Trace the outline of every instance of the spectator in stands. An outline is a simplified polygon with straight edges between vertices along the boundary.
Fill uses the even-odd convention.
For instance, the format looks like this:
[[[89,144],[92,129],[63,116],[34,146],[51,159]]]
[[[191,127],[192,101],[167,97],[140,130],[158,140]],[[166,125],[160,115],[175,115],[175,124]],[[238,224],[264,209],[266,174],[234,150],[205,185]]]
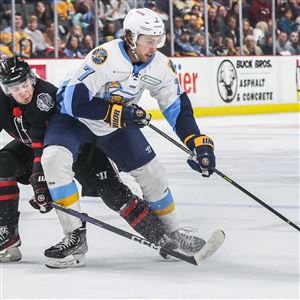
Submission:
[[[144,0],[127,0],[128,3],[131,8],[143,8],[144,6]]]
[[[280,32],[277,39],[276,44],[276,54],[283,55],[288,55],[290,54],[289,49],[287,46],[288,34],[284,32]]]
[[[197,17],[196,15],[190,15],[190,16],[186,25],[185,24],[185,29],[187,29],[190,33],[193,37],[194,36],[201,31],[201,29],[199,26],[198,28]]]
[[[213,42],[213,49],[212,51],[214,55],[218,56],[222,56],[226,55],[225,47],[224,46],[223,41],[224,39],[222,34],[221,33],[217,33],[214,35]]]
[[[260,47],[256,45],[256,43],[255,39],[253,35],[248,35],[245,39],[245,44],[242,48],[244,56],[245,55],[258,56],[263,55],[263,53]]]
[[[228,16],[228,12],[224,5],[220,5],[217,11],[216,24],[216,31],[221,33],[224,37],[225,35],[226,25],[226,21]]]
[[[251,36],[253,33],[253,29],[251,25],[250,26],[250,22],[249,19],[245,18],[244,20],[243,18],[243,36],[245,37],[250,34]]]
[[[216,32],[217,22],[216,9],[212,7],[211,7],[208,12],[208,30],[211,35],[214,35]]]
[[[232,39],[230,37],[226,37],[224,40],[224,49],[227,57],[228,56],[235,56],[239,55],[238,50],[234,47],[234,43]]]
[[[89,23],[87,21],[87,15],[89,11],[89,8],[86,3],[82,2],[81,2],[76,10],[76,13],[73,15],[72,20],[72,24],[75,25],[79,25],[84,31],[89,25]]]
[[[266,34],[269,30],[268,24],[264,21],[259,21],[256,25],[256,26],[253,30],[253,35],[255,39],[258,46],[260,46],[264,44],[265,42],[265,36]]]
[[[73,16],[76,12],[74,6],[72,2],[68,0],[62,0],[57,2],[57,9],[58,15],[61,21],[63,22],[67,22],[71,21]]]
[[[269,1],[267,0],[253,0],[252,2],[251,0],[250,17],[251,25],[254,27],[256,23],[260,21],[263,21],[267,22],[268,20],[272,18],[271,6]]]
[[[291,54],[292,55],[300,55],[300,50],[299,37],[297,32],[292,32],[290,35],[289,40],[286,45],[288,49],[288,50]]]
[[[114,22],[111,21],[107,22],[104,28],[102,35],[103,33],[103,40],[100,42],[103,43],[108,42],[113,40],[114,38],[115,40],[116,32],[116,27]]]
[[[294,21],[299,15],[300,17],[300,1],[298,0],[289,0],[289,7],[290,7],[292,11]]]
[[[197,30],[195,31],[200,32],[198,31],[204,29],[204,22],[202,17],[202,13],[199,5],[194,5],[189,13],[185,14],[184,17],[184,21],[187,22],[189,21],[191,17],[197,18],[196,19],[196,26]]]
[[[13,54],[10,48],[11,42],[11,34],[9,33],[0,32],[0,58],[12,57],[13,55]]]
[[[35,6],[35,15],[37,16],[38,20],[38,29],[42,31],[43,33],[45,30],[46,24],[50,21],[48,20],[53,20],[53,13],[49,8],[49,7],[45,5],[43,1],[38,1]]]
[[[6,27],[9,26],[11,17],[11,10],[8,6],[3,3],[3,1],[0,1],[0,31]]]
[[[122,26],[122,22],[125,17],[130,10],[130,7],[126,0],[109,0],[111,1],[106,0],[105,3],[104,7],[106,11],[104,11],[104,15],[106,20],[115,22],[116,30],[120,29]]]
[[[34,15],[33,15],[29,17],[29,18],[27,26],[24,31],[27,33],[32,42],[32,52],[35,57],[42,57],[45,50],[47,48],[43,34],[38,28],[38,18]]]
[[[84,34],[82,29],[80,25],[73,25],[70,29],[68,34],[67,36],[67,40],[70,36],[74,36],[78,38],[80,43],[81,41],[82,43],[82,41]]]
[[[180,37],[175,39],[175,56],[197,56],[195,49],[191,43],[190,41],[191,37],[191,35],[188,30],[184,29],[181,34]]]
[[[235,17],[236,20],[240,19],[239,18],[239,4],[237,0],[236,2],[232,3],[232,5],[230,11],[229,10],[229,15]]]
[[[30,57],[31,47],[31,43],[27,34],[24,30],[23,27],[23,18],[21,14],[16,12],[15,17],[15,32],[14,32],[16,40],[15,54],[28,58]],[[12,43],[13,36],[12,33],[12,29],[10,26],[5,28],[3,32],[9,35]]]
[[[205,35],[203,33],[199,33],[195,36],[193,44],[194,50],[197,54],[199,56],[205,56],[206,54],[206,46]],[[208,55],[212,55],[209,50]]]
[[[182,17],[178,16],[176,16],[174,22],[174,29],[175,39],[180,37],[180,35],[181,35],[184,28],[184,21]]]
[[[284,11],[283,15],[280,19],[278,24],[281,31],[285,32],[289,35],[292,32],[296,30],[296,24],[292,19],[293,13],[292,15],[292,11],[288,6]]]
[[[272,55],[273,53],[273,37],[271,33],[268,33],[267,35],[266,33],[265,40],[264,44],[261,45],[261,49],[262,49],[264,55]]]
[[[168,22],[169,18],[169,16],[157,6],[155,1],[148,1],[147,6],[145,4],[145,7],[147,7],[157,13],[165,23]]]
[[[180,15],[184,15],[190,12],[191,12],[192,6],[195,5],[194,1],[186,0],[188,1],[177,0],[173,0],[173,5],[176,11],[180,13]]]
[[[48,22],[45,29],[44,37],[47,48],[45,52],[45,55],[48,56],[54,56],[55,37],[55,25],[53,21]],[[63,50],[65,47],[65,43],[58,35],[58,44],[59,50]]]
[[[230,37],[234,42],[235,47],[239,46],[239,33],[237,25],[237,19],[233,16],[229,16],[226,29],[225,32],[225,37]]]
[[[87,55],[89,52],[95,48],[95,41],[92,35],[90,34],[85,34],[82,41],[82,51],[81,51],[83,55]]]
[[[78,38],[74,36],[70,36],[68,39],[66,46],[64,50],[64,54],[65,53],[67,58],[83,58],[84,56],[82,52],[81,51],[79,43],[79,39]]]

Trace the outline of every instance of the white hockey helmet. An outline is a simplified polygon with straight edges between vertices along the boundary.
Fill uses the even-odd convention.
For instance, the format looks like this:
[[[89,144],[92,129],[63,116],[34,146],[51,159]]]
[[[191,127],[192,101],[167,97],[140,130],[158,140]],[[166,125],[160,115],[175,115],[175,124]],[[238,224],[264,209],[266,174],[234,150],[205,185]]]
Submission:
[[[161,40],[157,46],[158,49],[164,46],[165,40],[165,31],[164,24],[161,18],[158,14],[151,10],[147,8],[143,8],[139,9],[131,9],[124,19],[123,25],[123,29],[124,33],[128,30],[130,30],[132,34],[133,44],[134,42],[134,49],[136,46],[136,42],[139,35],[148,35],[161,36]]]

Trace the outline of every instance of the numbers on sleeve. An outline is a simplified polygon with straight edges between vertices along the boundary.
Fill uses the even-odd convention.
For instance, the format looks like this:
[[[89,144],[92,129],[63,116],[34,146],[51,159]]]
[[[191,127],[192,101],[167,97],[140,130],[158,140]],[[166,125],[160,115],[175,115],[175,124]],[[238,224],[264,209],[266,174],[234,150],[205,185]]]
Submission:
[[[95,73],[95,70],[89,66],[87,65],[85,65],[83,69],[86,71],[77,79],[82,82],[86,77],[93,73]]]

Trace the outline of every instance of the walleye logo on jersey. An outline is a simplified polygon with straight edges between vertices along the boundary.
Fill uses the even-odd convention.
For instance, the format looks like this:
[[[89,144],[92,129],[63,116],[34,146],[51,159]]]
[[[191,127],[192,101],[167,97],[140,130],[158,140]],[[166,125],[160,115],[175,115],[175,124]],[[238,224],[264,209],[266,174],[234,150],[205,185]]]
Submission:
[[[96,64],[98,65],[103,64],[106,60],[108,56],[108,55],[107,51],[103,48],[97,48],[92,54],[91,60]]]
[[[117,94],[113,94],[118,91],[122,88],[121,84],[117,81],[111,81],[113,82],[108,82],[105,84],[105,88],[104,97],[109,103],[116,104],[122,104],[124,103],[124,99],[123,96]]]

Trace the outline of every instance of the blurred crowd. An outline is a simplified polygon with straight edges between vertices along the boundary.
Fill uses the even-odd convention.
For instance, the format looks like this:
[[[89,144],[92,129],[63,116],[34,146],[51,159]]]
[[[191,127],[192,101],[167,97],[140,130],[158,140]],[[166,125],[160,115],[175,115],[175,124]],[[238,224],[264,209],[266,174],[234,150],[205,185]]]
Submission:
[[[99,34],[98,39],[100,44],[119,37],[122,33],[122,21],[130,9],[136,7],[147,7],[158,13],[166,24],[166,45],[160,50],[167,55],[171,56],[171,43],[174,43],[174,56],[231,56],[240,55],[242,49],[243,55],[273,55],[272,14],[272,0],[242,0],[242,22],[243,42],[240,41],[239,14],[240,9],[237,1],[232,0],[208,1],[208,50],[206,47],[204,0],[173,0],[173,12],[174,34],[170,33],[169,0],[98,0],[98,18],[95,18],[95,0],[62,0],[57,2],[57,10],[59,22],[58,31],[59,38],[57,42],[59,49],[59,58],[83,58],[95,45],[95,26],[99,28]],[[16,0],[15,29],[16,53],[28,58],[53,58],[55,54],[55,42],[54,7],[52,0],[44,1],[36,1]],[[275,46],[277,55],[300,55],[300,0],[275,0],[276,32]],[[0,0],[0,57],[12,56],[11,0]],[[97,19],[99,24],[94,24]]]

